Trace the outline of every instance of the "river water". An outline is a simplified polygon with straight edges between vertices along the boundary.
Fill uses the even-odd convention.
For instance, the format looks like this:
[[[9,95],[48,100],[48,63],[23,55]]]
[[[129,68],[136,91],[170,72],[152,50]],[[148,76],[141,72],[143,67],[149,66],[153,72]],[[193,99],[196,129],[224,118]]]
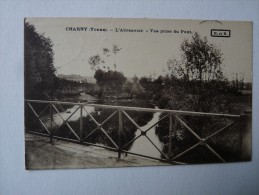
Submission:
[[[160,158],[161,154],[160,153],[145,136],[141,136],[134,142],[130,150],[128,151],[132,152],[149,156],[157,158]],[[163,144],[162,146],[162,144],[155,133],[155,127],[157,126],[153,126],[146,134],[155,145],[162,151]],[[148,129],[157,122],[159,121],[159,116],[160,114],[161,113],[157,112],[153,114],[153,117],[146,125],[141,127],[142,130],[146,130]],[[137,130],[136,135],[136,137],[140,135],[141,131]]]
[[[132,152],[157,158],[160,158],[160,153],[145,136],[141,136],[134,142],[129,151]],[[73,107],[68,109],[64,112],[61,112],[60,115],[56,112],[53,116],[53,119],[56,124],[56,125],[60,126],[63,122],[62,117],[65,121],[74,111],[75,112],[72,116],[69,120],[70,121],[74,121],[79,120],[80,116],[80,112],[79,108],[76,112],[75,111],[78,107],[79,106],[75,106]],[[158,148],[162,151],[163,144],[160,142],[156,134],[155,133],[155,127],[154,125],[146,134]],[[141,127],[142,130],[146,130],[156,123],[159,119],[160,112],[157,112],[153,114],[153,117],[146,125]],[[85,110],[90,113],[95,111],[95,108],[91,106],[84,106]],[[139,136],[141,132],[138,129],[135,134],[136,134],[135,137]],[[88,115],[87,114],[83,109],[83,116],[84,116]],[[47,122],[46,126],[49,126],[48,122]],[[60,116],[61,114],[62,118]]]

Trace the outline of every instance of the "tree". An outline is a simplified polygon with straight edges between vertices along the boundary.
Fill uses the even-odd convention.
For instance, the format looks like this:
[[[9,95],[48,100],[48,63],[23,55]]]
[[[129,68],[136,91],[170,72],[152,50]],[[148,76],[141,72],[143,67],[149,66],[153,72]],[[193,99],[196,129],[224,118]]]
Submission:
[[[169,108],[193,111],[208,112],[223,112],[228,111],[229,105],[226,106],[227,99],[225,95],[227,88],[227,82],[223,75],[222,68],[223,55],[216,45],[208,42],[207,37],[201,38],[198,33],[194,33],[191,40],[184,40],[180,46],[180,50],[182,53],[180,60],[172,59],[168,59],[168,66],[170,74],[165,80],[166,90],[162,91],[162,96],[168,98],[163,98],[168,101],[167,106],[164,101],[162,104]],[[226,105],[224,108],[220,107],[219,105]]]
[[[116,56],[121,49],[117,45],[113,45],[112,49],[104,48],[103,47],[103,51],[102,55],[98,54],[90,57],[88,61],[90,65],[92,70],[95,70],[95,74],[94,76],[100,89],[100,93],[99,96],[101,97],[105,91],[109,89],[110,90],[118,92],[121,92],[126,79],[122,72],[115,71],[117,67],[116,62]],[[112,54],[114,58],[113,63],[113,67],[108,63],[108,59]]]
[[[106,72],[100,69],[98,69],[95,73],[94,78],[96,79],[97,83],[97,84],[100,88],[100,92],[99,96],[101,97],[106,90],[116,91],[117,92],[121,92],[124,84],[126,80],[126,77],[121,72],[113,71],[110,70]]]
[[[206,37],[202,38],[200,36],[198,33],[194,33],[191,40],[184,40],[182,44],[180,49],[182,52],[181,59],[179,60],[173,59],[169,59],[167,63],[172,75],[177,78],[180,78],[191,81],[192,80],[197,80],[206,82],[210,82],[212,80],[223,80],[222,63],[223,59],[222,58],[222,54],[215,44],[209,43]]]
[[[116,56],[118,53],[122,48],[118,48],[120,47],[118,45],[114,45],[113,44],[112,49],[107,48],[103,48],[103,50],[102,54],[98,54],[90,57],[88,61],[91,67],[91,69],[97,71],[99,69],[106,70],[104,71],[112,70],[112,68],[115,72],[117,68],[116,61]],[[110,57],[113,56],[113,66],[107,62],[109,57]]]
[[[130,96],[133,97],[133,95],[140,95],[144,93],[144,89],[141,85],[137,76],[134,76],[133,79],[133,84],[132,88],[130,92]]]
[[[128,93],[129,96],[133,87],[133,83],[129,81],[126,81],[123,87],[123,91],[127,93]]]
[[[39,34],[36,30],[34,26],[25,21],[24,26],[24,39],[25,43],[24,47],[25,57],[24,61],[25,65],[25,98],[36,98],[43,99],[53,94],[54,92],[55,81],[56,79],[55,72],[56,70],[53,64],[53,57],[54,53],[52,49],[53,45],[52,41],[44,36],[44,34]]]
[[[141,77],[139,81],[141,85],[145,90],[149,91],[153,91],[153,86],[152,79],[147,77]]]
[[[189,111],[219,113],[231,113],[233,109],[232,110],[231,98],[228,94],[228,81],[223,77],[222,64],[223,59],[221,51],[213,44],[209,43],[206,37],[201,38],[198,33],[194,33],[191,40],[184,40],[180,46],[180,50],[182,54],[180,60],[172,59],[168,60],[168,66],[170,73],[165,79],[164,77],[165,86],[158,104],[160,108]],[[181,120],[195,131],[195,133],[201,137],[207,137],[223,127],[230,123],[231,119],[208,116],[188,116],[180,115]],[[173,119],[172,124],[172,146],[171,150],[174,157],[193,145],[198,142],[194,137],[186,128],[186,127]],[[230,134],[212,138],[210,142],[217,150],[230,156],[237,155],[234,153],[228,153],[229,149],[221,144],[237,138],[236,134]],[[169,120],[165,120],[159,122],[156,128],[156,133],[161,141],[164,143],[163,152],[168,153],[169,151],[168,128],[169,124]],[[195,152],[191,152],[182,157],[190,162],[213,162],[213,158],[208,155],[206,150],[197,149]],[[160,119],[165,116],[164,114],[160,115]],[[233,147],[238,148],[238,143]]]

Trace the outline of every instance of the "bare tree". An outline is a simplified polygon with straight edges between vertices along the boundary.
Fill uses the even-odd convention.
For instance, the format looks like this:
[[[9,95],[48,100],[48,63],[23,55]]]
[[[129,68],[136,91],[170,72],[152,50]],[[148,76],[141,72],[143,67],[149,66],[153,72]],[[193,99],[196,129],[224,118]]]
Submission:
[[[114,69],[115,72],[117,68],[116,60],[116,56],[118,53],[122,48],[118,48],[120,47],[118,45],[114,45],[113,44],[112,49],[107,48],[103,48],[102,54],[98,54],[90,57],[88,61],[88,62],[91,66],[91,69],[97,71],[99,69],[101,69],[105,71]],[[112,55],[113,57],[113,67],[112,65],[108,63],[108,57],[109,59]]]

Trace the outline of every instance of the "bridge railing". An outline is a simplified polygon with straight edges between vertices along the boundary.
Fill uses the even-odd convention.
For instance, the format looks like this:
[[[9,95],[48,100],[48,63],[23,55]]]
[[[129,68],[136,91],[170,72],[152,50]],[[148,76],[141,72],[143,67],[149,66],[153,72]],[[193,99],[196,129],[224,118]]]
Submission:
[[[91,145],[101,147],[118,152],[118,158],[121,158],[121,153],[136,155],[144,157],[168,162],[172,164],[185,164],[189,162],[182,162],[182,158],[196,149],[202,147],[207,149],[211,156],[221,162],[227,162],[224,155],[221,154],[219,149],[214,149],[215,146],[228,144],[230,143],[214,143],[217,142],[226,142],[225,138],[218,138],[213,141],[212,140],[220,134],[225,133],[232,128],[231,132],[237,140],[242,152],[244,147],[245,149],[250,143],[245,144],[242,140],[250,130],[251,114],[239,115],[214,113],[194,112],[173,110],[146,108],[106,105],[53,101],[31,100],[25,100],[25,127],[27,132],[34,133],[50,137],[51,142],[55,139],[65,140],[87,145]],[[130,151],[132,144],[141,138],[139,137],[144,137],[149,142],[151,147],[160,153],[160,157],[154,157],[148,154],[142,154]],[[163,144],[162,148],[157,145],[149,136],[149,131],[155,131]],[[160,113],[159,118],[152,124],[146,125],[147,121],[152,119],[154,113]],[[196,119],[203,117],[208,118],[212,117],[214,119],[200,124]],[[204,129],[203,124],[214,130],[212,131],[197,131],[197,127]],[[189,144],[183,144],[183,147],[179,149],[179,143],[185,142],[185,138]],[[195,129],[190,125],[190,121],[195,123]],[[217,125],[209,124],[213,120]],[[223,120],[219,124],[219,118]],[[175,148],[178,148],[177,153]]]

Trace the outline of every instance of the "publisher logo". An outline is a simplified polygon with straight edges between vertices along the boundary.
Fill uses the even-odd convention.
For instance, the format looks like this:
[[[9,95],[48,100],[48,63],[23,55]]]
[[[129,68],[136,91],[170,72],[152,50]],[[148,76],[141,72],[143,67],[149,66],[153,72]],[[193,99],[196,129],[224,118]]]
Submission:
[[[230,37],[231,33],[230,30],[216,29],[211,29],[211,36],[214,37]]]

